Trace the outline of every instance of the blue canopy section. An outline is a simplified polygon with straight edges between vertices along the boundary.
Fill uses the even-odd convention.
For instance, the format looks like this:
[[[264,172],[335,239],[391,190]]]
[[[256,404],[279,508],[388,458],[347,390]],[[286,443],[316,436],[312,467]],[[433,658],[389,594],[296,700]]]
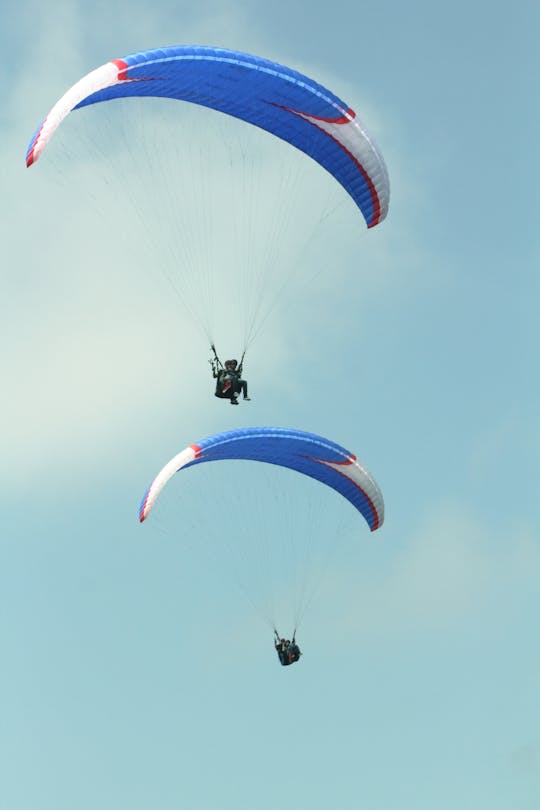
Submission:
[[[237,459],[260,461],[292,469],[309,476],[334,489],[346,498],[363,516],[373,531],[383,522],[376,500],[383,500],[376,484],[358,464],[354,455],[341,446],[314,434],[297,430],[278,428],[263,427],[232,430],[207,438],[193,446],[200,456],[180,469],[186,469],[194,465],[216,460]],[[338,470],[326,464],[340,465]]]
[[[102,101],[133,96],[153,96],[182,100],[209,107],[248,122],[272,133],[306,153],[332,174],[352,197],[360,209],[369,227],[377,224],[387,203],[380,201],[376,186],[384,186],[384,196],[388,197],[388,181],[382,157],[360,129],[354,136],[364,138],[375,160],[379,177],[376,181],[345,143],[324,128],[324,123],[331,125],[346,124],[355,116],[345,103],[327,89],[303,75],[286,67],[255,56],[219,48],[181,46],[141,52],[113,61],[119,68],[119,81],[84,98],[75,109]],[[315,120],[306,120],[303,115],[310,116]]]

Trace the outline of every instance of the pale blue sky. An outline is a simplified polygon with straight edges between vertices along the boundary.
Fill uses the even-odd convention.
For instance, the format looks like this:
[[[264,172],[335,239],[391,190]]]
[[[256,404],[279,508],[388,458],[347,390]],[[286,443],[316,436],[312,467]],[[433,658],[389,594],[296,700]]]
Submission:
[[[4,312],[2,427],[2,529],[0,545],[0,807],[9,810],[206,810],[296,808],[300,810],[536,810],[540,805],[540,615],[538,306],[538,4],[297,2],[115,3],[20,2],[2,10],[2,273]],[[182,43],[221,45],[281,61],[330,86],[365,118],[387,160],[392,187],[389,218],[378,228],[328,243],[320,255],[323,271],[305,296],[282,309],[254,347],[248,365],[253,401],[234,410],[213,398],[205,344],[146,266],[127,257],[68,182],[52,184],[45,167],[24,168],[27,140],[48,108],[80,76],[106,61],[140,49]],[[385,495],[387,518],[379,533],[347,531],[300,631],[305,656],[297,667],[279,668],[268,631],[235,585],[232,566],[213,567],[170,528],[184,504],[169,503],[161,523],[138,526],[137,509],[146,484],[163,464],[184,446],[216,431],[256,424],[292,426],[318,432],[352,449],[373,471]],[[240,501],[240,544],[262,534],[260,515],[251,500]],[[342,514],[333,500],[327,515]]]

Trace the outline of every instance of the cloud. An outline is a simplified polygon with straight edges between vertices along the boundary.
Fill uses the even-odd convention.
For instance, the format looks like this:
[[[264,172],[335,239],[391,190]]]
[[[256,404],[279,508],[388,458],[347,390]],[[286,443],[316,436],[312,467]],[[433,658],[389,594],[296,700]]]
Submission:
[[[424,514],[417,530],[399,542],[399,546],[393,550],[390,545],[397,540],[389,534],[389,528],[383,528],[386,552],[370,550],[368,565],[362,566],[360,560],[353,578],[340,572],[340,580],[334,583],[335,592],[354,594],[347,601],[343,619],[339,624],[344,627],[347,635],[399,635],[417,628],[430,629],[460,625],[497,599],[506,588],[522,588],[535,577],[540,567],[540,553],[531,533],[526,527],[518,526],[503,537],[511,537],[511,542],[501,542],[481,519],[464,506],[452,502],[431,506]]]
[[[68,476],[65,465],[83,446],[98,465],[107,454],[107,442],[156,412],[156,397],[165,403],[182,399],[178,367],[192,389],[208,391],[207,370],[199,361],[204,342],[166,282],[167,268],[189,260],[185,249],[197,226],[197,184],[180,174],[165,218],[155,214],[149,231],[177,231],[177,243],[172,255],[165,235],[154,239],[154,249],[142,237],[141,222],[131,218],[129,204],[119,187],[98,173],[98,163],[85,158],[86,140],[71,135],[87,135],[84,113],[77,113],[73,130],[67,121],[54,139],[69,144],[69,168],[53,155],[48,167],[45,158],[28,172],[23,169],[24,145],[40,117],[70,82],[102,60],[90,63],[88,55],[98,30],[93,23],[100,10],[66,2],[47,14],[40,5],[28,4],[38,25],[7,98],[10,112],[6,143],[13,158],[7,173],[11,193],[4,244],[12,260],[11,271],[2,277],[3,297],[11,302],[4,319],[10,334],[10,350],[4,361],[4,376],[9,392],[1,407],[3,424],[9,428],[6,437],[7,486],[15,486],[46,469]],[[344,284],[350,292],[346,306],[354,307],[357,338],[365,328],[359,311],[392,288],[393,300],[410,293],[411,280],[402,273],[403,264],[414,267],[419,248],[406,230],[386,227],[368,233],[354,205],[347,200],[322,224],[320,206],[312,201],[322,198],[330,211],[341,190],[332,178],[294,150],[289,150],[300,177],[280,192],[277,168],[287,147],[272,144],[257,132],[259,153],[256,184],[266,192],[252,198],[251,233],[241,234],[252,253],[245,258],[248,278],[254,267],[271,260],[282,275],[270,275],[277,291],[294,266],[304,268],[278,303],[259,339],[268,379],[280,368],[276,386],[294,389],[297,359],[287,343],[291,336],[309,334],[312,349],[325,341],[319,325],[324,324],[330,306],[337,312]],[[182,31],[184,41],[222,42],[292,63],[291,55],[267,52],[260,34],[249,32],[238,9],[213,5],[199,16],[190,14]],[[199,249],[208,251],[208,265],[218,269],[214,306],[218,331],[237,346],[242,326],[220,302],[237,293],[234,251],[222,249],[232,220],[224,218],[210,235],[199,232]],[[110,54],[122,52],[122,41],[143,47],[169,36],[168,7],[162,7],[158,16],[140,7],[140,13],[123,20],[122,37]],[[206,223],[232,208],[230,176],[226,170],[213,173],[212,205]],[[280,194],[287,199],[286,227],[276,234],[267,225]],[[212,408],[197,397],[183,398],[181,412],[184,422]],[[187,169],[196,155],[197,138],[179,158],[179,167]],[[104,38],[113,44],[120,32],[114,13]],[[154,200],[153,180],[147,174],[139,190]],[[119,139],[106,125],[102,133],[113,151]],[[356,90],[336,76],[336,86],[353,99]],[[366,122],[380,128],[375,109],[364,108]],[[316,76],[314,65],[294,65]],[[138,203],[138,214],[142,220],[147,214]],[[352,293],[362,287],[361,301]],[[324,80],[333,87],[334,76]],[[92,122],[100,116],[92,109]],[[263,237],[266,253],[261,257]]]
[[[510,755],[510,762],[513,769],[521,776],[532,776],[538,773],[540,765],[540,749],[537,743],[530,742],[514,749]]]
[[[190,176],[191,187],[178,183],[182,196],[148,212],[151,222],[145,222],[146,209],[129,206],[130,183],[121,185],[107,175],[99,176],[100,165],[85,156],[79,140],[69,170],[57,162],[38,164],[20,180],[12,170],[13,197],[10,223],[5,244],[13,260],[10,271],[2,276],[3,299],[10,302],[4,321],[10,338],[3,362],[3,377],[8,395],[3,397],[0,409],[4,431],[4,491],[28,488],[35,477],[56,486],[70,480],[73,466],[82,462],[87,475],[101,468],[108,457],[117,457],[121,447],[139,436],[139,426],[173,403],[178,405],[178,415],[187,425],[212,412],[211,385],[206,359],[207,345],[181,303],[193,294],[190,270],[175,276],[175,271],[209,257],[210,269],[215,271],[216,334],[228,337],[231,345],[241,345],[235,320],[237,289],[233,254],[219,255],[228,222],[218,224],[209,246],[194,220],[194,213],[202,214],[191,192],[196,178]],[[284,359],[284,338],[278,331],[269,342],[262,342],[267,374]],[[226,176],[217,171],[211,176],[213,209],[227,206],[231,192]],[[258,178],[263,187],[273,166],[271,155],[261,166]],[[152,177],[145,175],[137,180],[138,193],[148,197]],[[207,305],[204,288],[196,285],[193,301]],[[189,256],[181,251],[188,240],[199,256]],[[179,285],[179,297],[167,283],[168,272]],[[259,218],[250,237],[253,242],[264,227]],[[172,254],[167,229],[175,234],[177,251]],[[180,230],[175,220],[187,221]]]

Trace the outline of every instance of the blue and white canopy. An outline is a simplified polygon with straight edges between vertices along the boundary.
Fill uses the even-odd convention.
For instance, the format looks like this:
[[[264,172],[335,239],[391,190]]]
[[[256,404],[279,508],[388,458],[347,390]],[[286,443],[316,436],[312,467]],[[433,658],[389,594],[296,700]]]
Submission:
[[[350,502],[364,517],[372,531],[380,527],[384,519],[384,505],[382,493],[377,484],[366,468],[357,461],[356,456],[334,442],[314,434],[292,429],[269,427],[257,427],[232,430],[214,435],[184,449],[168,462],[158,474],[145,493],[139,511],[139,518],[142,523],[147,517],[161,491],[175,473],[201,463],[219,460],[242,459],[268,463],[292,469],[311,477],[334,489]]]
[[[62,121],[72,110],[111,99],[139,96],[151,96],[175,99],[205,106],[238,118],[266,130],[308,154],[335,177],[357,204],[370,228],[386,218],[389,202],[389,178],[382,155],[352,109],[329,90],[305,76],[289,68],[259,57],[225,49],[200,46],[177,46],[141,52],[113,60],[84,76],[61,97],[41,123],[30,142],[26,157],[27,167],[36,161]]]

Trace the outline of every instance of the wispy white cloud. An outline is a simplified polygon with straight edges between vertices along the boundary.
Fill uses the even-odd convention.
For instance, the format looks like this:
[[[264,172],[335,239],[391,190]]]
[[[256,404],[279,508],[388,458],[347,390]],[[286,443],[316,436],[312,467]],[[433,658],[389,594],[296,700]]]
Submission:
[[[521,776],[532,776],[538,774],[540,763],[540,749],[538,743],[530,742],[516,748],[511,752],[510,759],[512,768]]]
[[[181,354],[184,377],[198,384],[202,371],[191,347],[205,345],[175,301],[159,268],[171,262],[165,242],[153,256],[139,238],[137,225],[128,236],[130,252],[110,227],[119,217],[118,187],[99,186],[94,164],[83,162],[54,176],[40,163],[26,173],[22,160],[27,139],[43,114],[74,79],[89,69],[87,31],[89,17],[106,9],[67,3],[50,14],[37,4],[33,8],[41,29],[33,38],[31,55],[18,74],[7,102],[11,111],[7,138],[11,154],[20,162],[10,166],[11,199],[5,244],[18,269],[3,278],[4,297],[15,303],[6,316],[11,333],[10,352],[5,361],[5,379],[10,381],[11,397],[2,402],[3,424],[11,426],[6,446],[7,476],[12,484],[45,468],[63,470],[64,459],[72,456],[75,437],[83,435],[87,448],[116,432],[118,421],[139,423],[146,409],[153,410],[157,390],[164,400],[179,397],[178,361]],[[355,339],[361,341],[363,328],[359,308],[392,292],[393,301],[410,294],[412,277],[427,262],[418,260],[421,249],[404,224],[399,229],[387,223],[369,234],[354,204],[346,200],[318,230],[311,249],[297,260],[313,264],[309,271],[295,283],[278,305],[260,338],[266,376],[281,368],[275,385],[294,390],[297,357],[289,349],[290,334],[310,334],[310,346],[323,343],[327,304],[341,298],[341,284],[363,287],[356,306]],[[216,4],[183,22],[181,41],[225,43],[289,63],[292,55],[268,50],[263,33],[248,32],[240,10]],[[306,241],[320,210],[314,202],[318,195],[332,201],[339,199],[339,188],[327,173],[308,171],[303,176],[307,190],[302,208],[296,195],[289,228],[282,231],[278,265],[298,255],[300,225]],[[156,14],[142,7],[122,24],[122,36],[110,55],[148,45],[164,44],[163,33],[170,39],[169,7]],[[234,255],[220,255],[223,233],[214,234],[210,263],[223,265],[221,295],[234,286]],[[359,89],[339,76],[319,77],[315,65],[294,64],[298,69],[323,80],[354,104]],[[256,182],[268,189],[275,180],[275,155],[270,151],[261,164]],[[227,205],[227,173],[214,172],[214,208]],[[363,106],[362,116],[376,135],[386,129],[374,106]],[[193,200],[188,193],[174,214],[179,220],[193,221]],[[208,406],[192,397],[181,404],[184,420]],[[407,184],[398,181],[398,160],[390,160],[395,196]],[[267,208],[261,206],[254,241],[263,234]],[[119,31],[112,24],[105,37],[116,41]],[[271,205],[277,194],[275,181],[271,194],[265,194]],[[170,342],[191,349],[170,350]],[[170,219],[155,226],[174,228]],[[99,211],[86,204],[92,195]],[[133,44],[143,32],[147,40]],[[226,311],[221,322],[227,329]]]
[[[503,538],[496,538],[481,517],[456,503],[431,505],[422,518],[417,530],[400,541],[399,546],[383,564],[377,565],[375,573],[359,561],[353,577],[349,571],[342,581],[334,583],[346,605],[340,626],[345,635],[390,636],[426,629],[457,626],[491,604],[509,587],[520,588],[534,580],[540,570],[540,552],[532,534],[525,526],[516,525],[510,536],[506,531],[504,539],[511,537],[511,542],[503,542]],[[391,544],[393,540],[389,529],[383,529],[385,536],[380,542]],[[344,592],[352,595],[344,601]]]

